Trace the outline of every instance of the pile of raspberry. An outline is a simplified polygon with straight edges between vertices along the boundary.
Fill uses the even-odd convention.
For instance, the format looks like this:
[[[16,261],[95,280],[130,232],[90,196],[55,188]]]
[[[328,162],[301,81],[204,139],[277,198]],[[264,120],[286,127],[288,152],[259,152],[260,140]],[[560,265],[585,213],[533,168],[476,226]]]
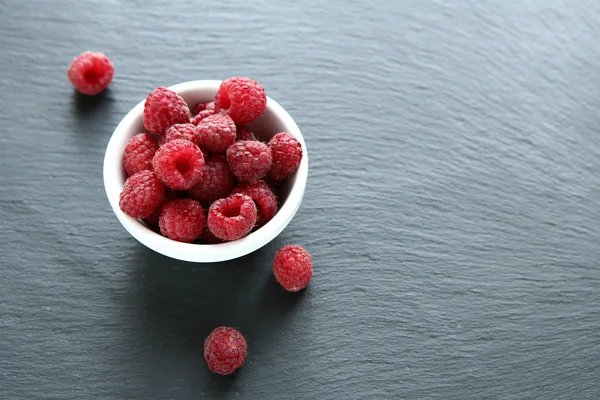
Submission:
[[[194,116],[184,98],[168,88],[159,87],[146,98],[143,115],[145,131],[133,136],[126,145],[123,160],[128,177],[120,196],[120,209],[133,218],[144,220],[148,226],[156,228],[164,236],[180,242],[210,244],[241,239],[273,218],[279,209],[275,189],[298,169],[302,156],[302,146],[294,136],[286,132],[277,133],[266,143],[259,140],[247,125],[261,115],[266,110],[267,100],[264,88],[256,81],[243,77],[233,77],[222,82],[213,101],[196,105]]]

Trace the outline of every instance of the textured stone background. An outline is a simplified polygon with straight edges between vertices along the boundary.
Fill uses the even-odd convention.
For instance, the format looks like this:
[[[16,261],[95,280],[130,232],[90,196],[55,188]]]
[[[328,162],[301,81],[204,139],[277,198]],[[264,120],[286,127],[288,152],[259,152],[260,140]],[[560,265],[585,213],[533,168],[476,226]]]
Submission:
[[[600,3],[594,0],[458,1],[331,0],[217,2],[114,0],[0,0],[0,352],[0,399],[162,399],[218,398],[263,399],[600,399],[600,46]],[[195,266],[156,255],[131,238],[112,215],[104,193],[101,172],[103,152],[114,127],[127,111],[156,87],[196,79],[222,79],[232,75],[254,76],[291,113],[304,133],[311,161],[307,194],[298,215],[280,237],[257,253],[231,263]],[[250,351],[246,366],[231,378],[208,373],[202,355],[202,340],[218,324],[234,325],[247,335]],[[75,94],[64,75],[71,58],[87,49],[105,51],[118,68],[112,86],[103,96],[89,99]],[[307,247],[315,259],[315,275],[308,290],[298,296],[285,293],[271,280],[270,261],[279,246],[295,242]]]

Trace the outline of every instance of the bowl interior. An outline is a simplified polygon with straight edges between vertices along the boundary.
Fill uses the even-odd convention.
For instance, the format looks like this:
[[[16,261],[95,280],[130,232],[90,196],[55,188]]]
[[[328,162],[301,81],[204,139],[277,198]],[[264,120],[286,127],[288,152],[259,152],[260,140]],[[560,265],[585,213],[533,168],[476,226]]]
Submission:
[[[259,139],[266,142],[277,133],[283,131],[289,132],[301,142],[304,152],[303,159],[297,172],[286,180],[277,193],[280,199],[280,209],[272,220],[244,238],[234,242],[212,245],[180,243],[164,237],[149,228],[142,222],[125,215],[118,206],[120,192],[127,178],[127,175],[122,162],[122,156],[128,140],[134,135],[144,131],[143,120],[144,100],[131,110],[116,128],[109,142],[105,156],[104,171],[105,188],[113,210],[121,223],[134,237],[145,245],[162,254],[181,260],[199,262],[208,262],[223,261],[240,257],[262,247],[279,234],[292,219],[301,202],[306,182],[308,168],[305,143],[296,124],[286,111],[272,99],[268,98],[266,111],[248,126]],[[193,110],[199,103],[213,101],[221,81],[192,81],[170,87],[180,94]]]

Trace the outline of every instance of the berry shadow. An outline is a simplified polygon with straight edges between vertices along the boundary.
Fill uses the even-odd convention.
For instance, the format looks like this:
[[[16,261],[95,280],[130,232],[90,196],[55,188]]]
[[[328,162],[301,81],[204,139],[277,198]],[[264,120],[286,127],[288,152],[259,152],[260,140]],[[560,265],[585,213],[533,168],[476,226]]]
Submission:
[[[72,96],[72,105],[77,115],[82,117],[89,116],[101,111],[106,108],[114,101],[111,95],[111,88],[106,88],[103,92],[92,96],[83,94],[74,89]]]

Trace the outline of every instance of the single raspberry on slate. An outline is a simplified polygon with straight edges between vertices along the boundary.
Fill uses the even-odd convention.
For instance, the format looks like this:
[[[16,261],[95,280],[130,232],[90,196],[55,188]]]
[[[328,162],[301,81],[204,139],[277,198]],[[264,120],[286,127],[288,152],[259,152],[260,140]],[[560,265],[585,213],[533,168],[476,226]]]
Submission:
[[[153,170],[152,161],[154,156],[159,147],[158,141],[150,135],[146,133],[141,133],[132,137],[128,142],[125,148],[123,157],[124,165],[128,175],[131,176],[143,170]]]
[[[235,179],[224,156],[213,155],[205,159],[204,172],[202,177],[199,182],[188,191],[191,197],[201,202],[210,204],[216,200],[229,196],[236,184]]]
[[[68,69],[67,74],[68,78],[73,86],[82,93],[88,95],[96,95],[103,91],[109,84],[112,80],[114,73],[114,66],[110,59],[102,53],[96,52],[86,51],[75,58],[71,63]]]
[[[161,146],[155,155],[153,162],[154,170],[158,178],[162,181],[170,188],[177,190],[186,190],[197,184],[203,175],[204,167],[204,157],[200,149],[196,145],[189,141],[180,139],[175,139]]]
[[[274,259],[273,266],[273,272],[276,279],[284,289],[290,292],[296,292],[305,288],[308,284],[312,275],[312,261],[310,255],[303,247],[296,245],[288,245],[279,250]]]
[[[126,214],[134,218],[145,218],[151,215],[162,203],[165,197],[165,186],[157,177],[153,171],[145,170],[137,173],[127,179],[120,195],[119,207]]]
[[[182,97],[172,90],[164,87],[158,87],[146,99],[144,107],[144,127],[152,132],[163,136],[167,128],[175,124],[189,123],[191,116],[188,106]]]
[[[161,234],[173,240],[189,243],[198,238],[202,233],[206,225],[206,219],[205,212],[201,205],[198,201],[191,199],[178,199],[167,202],[162,208],[159,220],[159,225]]]
[[[204,345],[204,355],[210,371],[223,375],[233,374],[232,373],[243,365],[247,355],[247,344],[243,335],[237,330],[231,327],[222,326],[215,329],[206,339]]]
[[[273,161],[272,166],[268,173],[268,176],[276,180],[281,180],[286,178],[293,174],[298,168],[302,159],[302,147],[299,141],[289,133],[285,132],[277,133],[268,143],[268,146],[272,152]]]
[[[226,155],[229,165],[234,175],[240,182],[247,183],[252,183],[256,182],[264,177],[272,166],[272,154],[270,148],[264,143],[257,141],[239,141],[230,146],[227,150]]]
[[[232,119],[237,125],[243,125],[252,121],[262,114],[266,110],[267,98],[264,88],[257,82],[249,78],[241,77],[232,77],[222,82],[215,98],[215,106],[217,110],[224,110]]]
[[[272,219],[277,212],[278,208],[277,203],[277,199],[273,192],[264,181],[259,181],[253,184],[240,184],[234,189],[232,193],[242,193],[252,198],[257,205],[258,217],[257,225],[263,225]]]
[[[198,107],[198,114],[193,117],[191,121],[192,124],[197,125],[204,119],[208,117],[217,113],[217,112],[214,101],[209,103],[201,103]]]
[[[241,194],[233,194],[226,198],[217,200],[210,206],[208,217],[208,227],[215,236],[223,240],[230,241],[239,239],[247,235],[252,229],[256,223],[257,217],[257,209],[253,200],[248,196]]]
[[[199,143],[205,147],[211,152],[216,153],[223,153],[235,142],[236,136],[236,127],[232,119],[228,116],[224,114],[214,114],[203,119],[196,127],[196,133]]]
[[[181,139],[190,141],[198,146],[200,145],[198,138],[196,134],[196,127],[190,123],[184,124],[176,124],[171,126],[166,130],[164,139],[164,143],[177,139]]]
[[[236,141],[254,140],[258,140],[254,134],[247,126],[242,125],[240,126],[236,126]]]

